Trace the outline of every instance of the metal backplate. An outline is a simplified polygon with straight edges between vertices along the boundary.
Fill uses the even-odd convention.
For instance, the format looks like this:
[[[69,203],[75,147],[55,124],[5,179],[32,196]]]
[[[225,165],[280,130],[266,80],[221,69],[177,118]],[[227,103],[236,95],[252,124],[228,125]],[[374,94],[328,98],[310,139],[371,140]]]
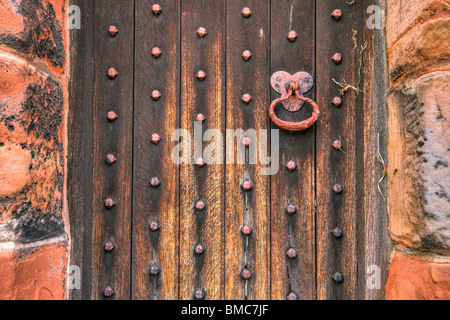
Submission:
[[[294,82],[298,84],[301,95],[311,90],[313,86],[313,78],[311,74],[302,71],[292,75],[287,72],[283,71],[278,71],[272,75],[271,80],[271,85],[274,90],[282,95],[282,96],[287,95],[290,82]],[[290,112],[294,112],[299,110],[303,107],[304,102],[300,100],[293,95],[290,99],[282,103],[284,108]]]

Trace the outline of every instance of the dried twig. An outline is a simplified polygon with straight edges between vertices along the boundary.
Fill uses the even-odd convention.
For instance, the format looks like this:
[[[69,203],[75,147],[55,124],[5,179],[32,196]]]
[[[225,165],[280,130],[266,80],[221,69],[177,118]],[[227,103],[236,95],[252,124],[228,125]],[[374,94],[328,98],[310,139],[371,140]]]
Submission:
[[[347,4],[350,5],[354,4],[356,0],[352,0],[350,1],[346,1]]]
[[[378,147],[377,156],[378,160],[383,166],[383,171],[381,179],[378,182],[378,190],[381,195],[382,196],[385,203],[387,203],[387,201],[383,193],[382,192],[380,185],[381,183],[385,178],[387,174],[387,170],[385,162],[380,152],[380,135],[378,132]]]

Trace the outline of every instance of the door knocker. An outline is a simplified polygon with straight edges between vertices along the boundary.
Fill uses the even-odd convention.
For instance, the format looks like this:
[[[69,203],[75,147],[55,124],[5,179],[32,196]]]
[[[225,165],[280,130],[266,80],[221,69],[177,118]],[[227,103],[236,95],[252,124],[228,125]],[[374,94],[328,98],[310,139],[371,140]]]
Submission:
[[[271,78],[271,85],[275,91],[281,94],[281,97],[272,102],[269,111],[269,115],[275,124],[282,129],[293,132],[306,130],[314,124],[318,119],[320,114],[319,105],[311,99],[304,97],[303,94],[311,90],[313,86],[313,78],[308,72],[299,72],[293,75],[283,71],[278,71]],[[284,108],[290,112],[294,112],[300,110],[304,103],[305,102],[311,105],[313,109],[312,115],[309,119],[299,122],[291,122],[282,120],[277,117],[275,113],[275,106],[282,102]]]

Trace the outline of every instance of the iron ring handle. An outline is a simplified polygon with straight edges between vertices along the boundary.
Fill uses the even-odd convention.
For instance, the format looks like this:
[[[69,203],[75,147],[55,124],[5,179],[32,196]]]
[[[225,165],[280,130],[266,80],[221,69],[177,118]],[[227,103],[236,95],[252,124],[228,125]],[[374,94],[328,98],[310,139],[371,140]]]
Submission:
[[[307,129],[314,125],[314,124],[318,119],[320,115],[319,105],[311,99],[301,96],[298,87],[297,83],[291,83],[288,93],[286,96],[279,98],[272,102],[269,110],[269,114],[272,120],[276,125],[282,129],[293,132],[306,130]],[[275,106],[278,104],[287,100],[292,96],[293,92],[295,92],[296,97],[301,100],[311,105],[313,108],[312,116],[308,119],[300,122],[290,122],[282,120],[277,117],[275,113]]]

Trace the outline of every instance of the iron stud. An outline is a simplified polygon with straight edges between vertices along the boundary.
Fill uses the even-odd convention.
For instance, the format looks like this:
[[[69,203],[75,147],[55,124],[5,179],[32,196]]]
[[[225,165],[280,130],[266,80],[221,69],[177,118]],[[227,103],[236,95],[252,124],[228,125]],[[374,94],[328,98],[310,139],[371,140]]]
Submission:
[[[291,259],[293,259],[297,258],[298,254],[296,250],[293,248],[291,248],[286,251],[286,253],[287,257]]]
[[[159,187],[161,183],[159,179],[156,177],[154,177],[152,178],[150,183],[153,188],[155,188]]]
[[[108,76],[110,79],[114,79],[118,76],[118,72],[113,68],[110,68],[108,71]]]
[[[104,246],[104,251],[108,253],[112,252],[115,248],[115,246],[113,242],[111,241],[107,241]]]
[[[340,64],[342,60],[342,55],[339,53],[335,53],[332,58],[331,58],[334,63],[336,64]]]
[[[336,284],[339,284],[343,282],[344,278],[344,277],[340,272],[336,272],[336,273],[332,275],[332,278]]]
[[[203,211],[205,209],[206,205],[202,200],[200,200],[196,203],[195,208],[199,211]]]
[[[110,111],[109,113],[108,111],[107,118],[110,122],[114,122],[118,117],[116,113],[114,111]]]
[[[199,289],[194,292],[194,298],[197,300],[201,300],[205,299],[206,295],[206,291],[203,289]]]
[[[200,168],[204,167],[206,163],[204,159],[203,158],[199,158],[196,160],[196,164],[198,168]]]
[[[204,27],[200,27],[197,31],[197,35],[198,34],[200,38],[204,38],[207,34],[207,32],[205,28]]]
[[[248,191],[252,189],[252,184],[250,180],[245,180],[241,185],[242,189],[246,191]]]
[[[331,17],[337,21],[341,19],[342,15],[342,11],[338,9],[337,9],[333,11],[331,15]]]
[[[247,269],[243,269],[241,272],[241,275],[242,279],[247,280],[248,280],[252,277],[252,273],[251,271]]]
[[[297,206],[291,204],[286,207],[286,211],[289,215],[293,215],[298,212]]]
[[[340,140],[335,140],[332,145],[334,149],[337,149],[335,150],[340,151],[342,148],[342,141]]]
[[[205,251],[204,247],[200,244],[197,244],[194,249],[194,252],[198,255],[202,255]]]
[[[343,231],[338,227],[337,227],[330,232],[336,239],[340,239],[343,235]]]
[[[117,158],[112,154],[108,154],[106,158],[106,161],[107,165],[111,166],[112,165],[117,161]]]
[[[108,198],[104,201],[106,202],[104,203],[106,208],[108,209],[112,209],[116,204],[114,200],[112,198]]]
[[[252,57],[252,53],[248,50],[245,50],[242,54],[242,58],[246,61],[247,61]]]
[[[108,28],[110,29],[108,30],[111,37],[115,37],[119,31],[116,26],[112,25]]]
[[[155,59],[159,57],[162,53],[161,49],[157,47],[154,47],[151,51],[151,53]]]
[[[103,292],[104,297],[108,298],[112,297],[115,293],[114,289],[111,287],[109,286],[105,288]]]
[[[293,42],[297,39],[298,35],[296,32],[297,31],[291,30],[288,35],[288,39],[292,42]]]
[[[150,222],[149,227],[150,231],[155,232],[159,231],[160,230],[160,226],[158,222],[154,220]]]
[[[336,194],[341,194],[343,192],[343,188],[342,185],[338,184],[335,184],[332,188],[333,192]]]
[[[287,300],[298,300],[298,298],[296,294],[292,292],[287,296]]]
[[[157,101],[161,98],[161,94],[158,90],[154,90],[151,95],[153,99],[153,100]]]
[[[335,107],[339,107],[342,103],[342,99],[340,97],[336,96],[333,100],[332,103]]]
[[[246,236],[247,236],[251,235],[253,231],[251,227],[250,226],[246,224],[247,225],[244,225],[241,229],[242,234]]]
[[[153,134],[151,139],[152,143],[157,144],[159,143],[161,139],[162,139],[160,135],[156,133]]]
[[[251,139],[249,137],[245,137],[242,139],[242,143],[245,147],[249,147],[251,143]]]
[[[206,118],[202,113],[200,113],[196,116],[195,120],[199,122],[203,122],[207,119]]]
[[[246,7],[242,9],[242,15],[246,18],[248,18],[252,13],[252,11],[247,7]]]
[[[152,11],[157,17],[162,11],[162,9],[160,5],[159,4],[156,4],[152,5]]]
[[[252,99],[251,95],[246,93],[246,94],[243,95],[242,98],[241,98],[244,103],[249,104]]]
[[[149,272],[151,276],[158,276],[160,274],[161,270],[155,263],[150,266]]]
[[[196,76],[200,81],[203,81],[206,77],[206,73],[204,71],[200,70],[200,72],[199,70]]]
[[[295,162],[293,161],[289,161],[286,165],[287,169],[292,172],[293,171],[295,170],[297,166]]]

